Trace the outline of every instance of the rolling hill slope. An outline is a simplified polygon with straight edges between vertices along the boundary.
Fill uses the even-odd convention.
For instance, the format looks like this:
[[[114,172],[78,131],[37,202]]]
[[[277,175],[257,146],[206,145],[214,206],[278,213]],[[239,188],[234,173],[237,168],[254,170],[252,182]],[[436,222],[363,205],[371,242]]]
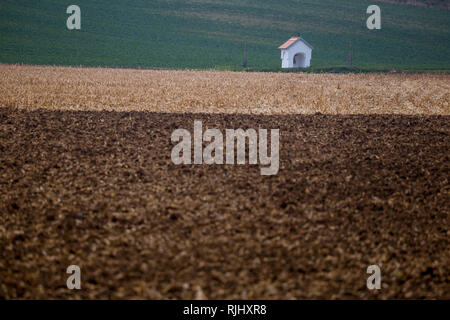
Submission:
[[[174,68],[234,68],[240,66],[242,53],[235,40],[246,41],[248,45],[248,66],[253,69],[278,69],[280,64],[278,46],[291,36],[299,33],[314,46],[312,67],[319,68],[346,65],[351,39],[353,48],[353,62],[355,66],[367,68],[424,69],[450,69],[450,14],[442,9],[410,7],[378,2],[382,11],[382,30],[370,30],[366,29],[366,7],[375,1],[345,0],[340,1],[326,0],[286,1],[263,0],[197,0],[187,1],[173,0],[131,1],[127,0],[95,1],[77,0],[82,12],[81,31],[69,31],[66,27],[66,9],[72,2],[52,0],[28,1],[8,1],[0,1],[0,62],[7,63]]]

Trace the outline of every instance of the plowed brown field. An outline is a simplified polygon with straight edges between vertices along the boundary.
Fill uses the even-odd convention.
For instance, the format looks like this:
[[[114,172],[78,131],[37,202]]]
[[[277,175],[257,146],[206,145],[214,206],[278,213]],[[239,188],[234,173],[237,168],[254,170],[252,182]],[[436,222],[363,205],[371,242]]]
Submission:
[[[74,110],[143,111],[185,113],[294,114],[312,114],[318,112],[330,114],[445,114],[450,115],[450,74],[350,74],[260,73],[201,71],[143,70],[88,68],[21,66],[0,65],[0,106],[31,109]]]
[[[221,299],[384,298],[450,298],[449,240],[450,186],[450,119],[448,107],[448,75],[314,75],[242,74],[188,71],[145,71],[1,66],[0,124],[0,298],[200,298]],[[171,160],[171,134],[177,127],[192,130],[194,120],[202,120],[205,127],[225,128],[280,128],[280,170],[276,176],[261,176],[259,165],[174,165]],[[377,115],[311,114],[270,115],[268,111],[303,113],[319,111],[306,102],[312,100],[323,106],[340,101],[341,113],[389,113],[405,113]],[[366,286],[366,268],[373,264],[382,265],[382,290],[369,291]],[[73,264],[80,265],[82,273],[82,290],[66,289],[66,267]],[[277,84],[279,79],[309,93],[307,97],[294,99],[295,92]],[[172,112],[116,112],[142,102],[139,110],[161,111],[166,108]],[[193,111],[205,113],[183,113],[187,95]],[[393,104],[396,98],[410,97],[400,106]],[[342,96],[337,90],[356,92],[354,96]],[[270,108],[264,107],[258,94],[264,96]],[[242,114],[226,114],[238,110]],[[323,112],[335,113],[335,108]]]

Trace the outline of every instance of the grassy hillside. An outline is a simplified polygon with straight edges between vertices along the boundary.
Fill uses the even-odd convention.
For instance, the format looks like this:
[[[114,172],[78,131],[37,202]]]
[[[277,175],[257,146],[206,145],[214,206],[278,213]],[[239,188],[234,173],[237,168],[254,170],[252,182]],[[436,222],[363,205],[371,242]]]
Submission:
[[[235,40],[244,40],[248,42],[248,66],[253,69],[267,69],[278,68],[280,63],[278,46],[291,36],[299,33],[314,46],[312,67],[321,68],[346,65],[348,55],[348,42],[352,40],[354,65],[364,68],[429,69],[450,69],[450,16],[448,11],[405,6],[378,2],[382,10],[382,30],[368,30],[365,25],[367,17],[366,8],[375,1],[347,0],[307,0],[303,1],[287,0],[193,0],[189,1],[173,0],[108,0],[80,0],[74,1],[46,0],[35,1],[3,0],[0,4],[0,62],[11,63],[71,65],[179,68],[234,68],[240,65],[242,55]],[[71,4],[80,5],[82,13],[81,31],[69,31],[66,27],[66,7]]]

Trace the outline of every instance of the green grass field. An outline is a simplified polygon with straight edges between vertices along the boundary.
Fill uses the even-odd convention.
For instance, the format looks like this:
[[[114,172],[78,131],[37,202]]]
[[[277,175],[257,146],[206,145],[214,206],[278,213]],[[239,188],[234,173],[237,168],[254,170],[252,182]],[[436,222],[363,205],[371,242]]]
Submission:
[[[360,68],[373,69],[450,70],[450,15],[448,11],[395,5],[373,1],[347,0],[308,0],[304,1],[284,0],[194,0],[190,1],[170,0],[134,1],[120,0],[74,1],[46,0],[34,1],[0,1],[0,62],[52,65],[119,66],[129,67],[156,68],[236,69],[240,66],[242,54],[234,40],[248,41],[248,66],[250,70],[276,70],[280,67],[279,45],[293,35],[300,34],[314,46],[312,67],[317,69],[345,66],[347,62],[349,41],[352,40],[354,65]],[[382,9],[382,30],[370,30],[366,29],[367,5],[377,3]],[[72,3],[81,7],[81,30],[70,31],[66,27],[66,9]]]

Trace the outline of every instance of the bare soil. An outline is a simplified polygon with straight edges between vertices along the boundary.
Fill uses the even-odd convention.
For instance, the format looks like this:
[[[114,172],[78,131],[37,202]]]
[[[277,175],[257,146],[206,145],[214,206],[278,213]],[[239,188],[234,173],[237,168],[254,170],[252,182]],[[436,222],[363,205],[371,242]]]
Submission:
[[[0,108],[0,298],[147,298],[151,299],[206,298],[212,299],[393,298],[450,298],[449,246],[450,178],[450,116],[367,115],[278,115],[170,114],[145,112],[35,111]],[[171,161],[171,134],[177,127],[192,130],[194,120],[202,120],[205,126],[220,128],[280,128],[280,170],[277,176],[261,176],[259,165],[174,165]],[[373,264],[382,265],[382,290],[371,291],[366,288],[367,267]],[[82,290],[66,289],[66,268],[74,263],[82,269]]]

